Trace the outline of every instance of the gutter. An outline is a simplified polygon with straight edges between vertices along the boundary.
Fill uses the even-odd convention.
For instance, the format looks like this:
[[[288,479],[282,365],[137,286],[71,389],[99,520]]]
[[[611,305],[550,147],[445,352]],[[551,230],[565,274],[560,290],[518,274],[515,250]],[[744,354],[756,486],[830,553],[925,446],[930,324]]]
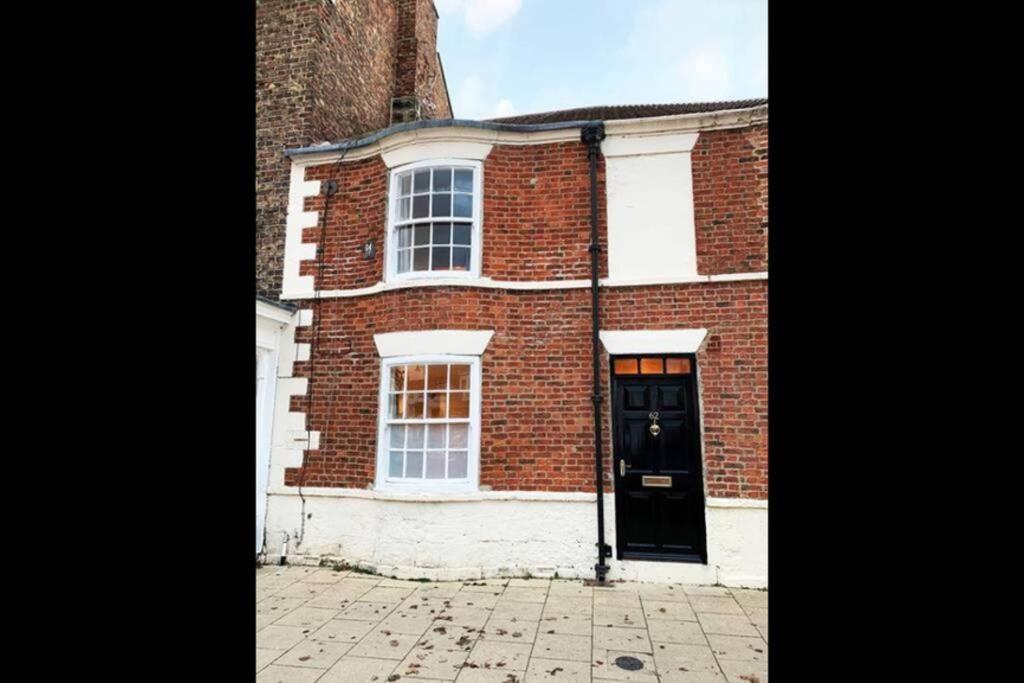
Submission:
[[[592,399],[594,415],[595,469],[597,501],[598,539],[598,560],[594,567],[597,582],[603,585],[609,568],[605,563],[605,557],[611,557],[611,547],[605,543],[604,522],[604,476],[601,419],[600,356],[599,261],[600,247],[598,229],[597,164],[601,141],[605,138],[604,122],[586,124],[581,131],[581,139],[588,147],[590,186],[590,211],[591,237],[588,249],[591,255],[591,301],[592,335],[593,389]]]
[[[605,121],[581,120],[526,124],[452,118],[448,119],[427,119],[397,124],[361,137],[303,147],[286,148],[283,153],[289,157],[320,153],[350,150],[368,146],[392,135],[415,130],[437,128],[471,128],[496,132],[527,133],[572,129],[605,124]],[[720,117],[744,117],[739,125],[747,125],[767,120],[767,104],[744,109],[724,110],[638,118],[612,119],[609,123],[617,133],[650,133],[644,130],[653,123],[660,122],[689,131],[716,128],[707,122]]]
[[[599,122],[583,121],[572,121],[535,124],[515,124],[452,118],[454,119],[427,119],[397,124],[362,137],[339,141],[335,143],[285,149],[285,155],[291,157],[306,154],[348,150],[367,146],[392,135],[403,132],[422,129],[455,127],[472,128],[502,132],[519,132],[523,133],[580,128],[592,125],[604,125]]]

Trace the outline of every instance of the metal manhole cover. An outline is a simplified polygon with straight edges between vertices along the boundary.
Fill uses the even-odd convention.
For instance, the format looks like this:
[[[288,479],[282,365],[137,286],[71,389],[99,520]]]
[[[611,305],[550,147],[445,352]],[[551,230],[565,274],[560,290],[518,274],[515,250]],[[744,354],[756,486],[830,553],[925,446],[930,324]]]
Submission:
[[[643,668],[644,665],[642,661],[637,658],[629,656],[621,656],[615,659],[615,663],[619,668],[630,671],[635,671]]]

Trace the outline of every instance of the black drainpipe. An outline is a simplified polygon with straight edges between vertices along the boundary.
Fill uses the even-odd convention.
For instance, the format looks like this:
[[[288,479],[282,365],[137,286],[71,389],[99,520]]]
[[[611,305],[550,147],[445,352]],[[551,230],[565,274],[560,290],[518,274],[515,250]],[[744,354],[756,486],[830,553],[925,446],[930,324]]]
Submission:
[[[604,499],[601,414],[600,370],[599,311],[599,256],[600,250],[598,230],[597,161],[601,142],[606,136],[603,122],[589,123],[581,129],[581,141],[588,145],[588,153],[590,180],[590,207],[591,237],[588,249],[591,255],[592,343],[593,369],[593,391],[595,458],[598,530],[598,563],[594,566],[597,582],[604,584],[609,567],[605,563],[605,557],[611,557],[611,547],[605,544],[604,525]]]

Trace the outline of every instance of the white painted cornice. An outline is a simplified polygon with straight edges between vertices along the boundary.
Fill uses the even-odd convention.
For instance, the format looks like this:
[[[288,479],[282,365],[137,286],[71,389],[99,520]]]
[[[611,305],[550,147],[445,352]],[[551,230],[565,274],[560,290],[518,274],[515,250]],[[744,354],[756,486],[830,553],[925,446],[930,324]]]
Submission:
[[[646,118],[609,120],[605,122],[606,135],[639,134],[665,134],[695,132],[751,126],[766,123],[768,119],[768,105],[746,109],[652,117]]]
[[[522,145],[545,144],[580,140],[580,127],[524,132],[502,131],[465,126],[447,126],[397,132],[365,146],[348,150],[344,155],[344,161],[355,161],[381,154],[396,154],[404,148],[427,144],[436,145],[467,142],[488,145]],[[764,105],[756,108],[633,119],[619,119],[604,121],[607,135],[666,135],[751,126],[768,122],[768,106]],[[296,154],[292,158],[293,163],[300,166],[312,166],[335,162],[342,158],[342,152],[335,150],[321,153]]]
[[[421,280],[409,280],[390,283],[379,282],[371,286],[360,288],[324,290],[319,291],[319,298],[350,298],[403,289],[450,286],[489,289],[529,291],[575,289],[586,289],[592,285],[589,279],[559,280],[515,281],[494,280],[486,277],[457,279],[433,278]],[[768,272],[754,272],[716,275],[701,275],[672,278],[600,279],[600,286],[607,288],[711,283],[758,280],[768,280]],[[317,294],[312,290],[283,292],[280,298],[290,300],[313,299]]]

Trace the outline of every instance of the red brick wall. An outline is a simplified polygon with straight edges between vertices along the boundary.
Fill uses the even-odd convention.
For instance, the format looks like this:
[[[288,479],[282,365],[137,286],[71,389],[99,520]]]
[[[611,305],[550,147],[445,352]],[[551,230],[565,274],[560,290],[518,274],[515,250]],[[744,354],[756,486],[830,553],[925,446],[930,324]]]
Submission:
[[[768,149],[767,124],[745,128],[702,132],[692,152],[692,166],[698,265],[698,273],[705,274],[767,271],[768,193]]]
[[[590,290],[519,292],[440,287],[395,291],[351,299],[321,300],[322,318],[309,428],[320,431],[320,449],[307,455],[304,485],[364,488],[374,480],[380,364],[372,334],[411,329],[495,329],[495,333],[482,360],[481,483],[500,490],[594,491],[592,406],[590,400]],[[762,281],[630,288],[602,290],[602,326],[613,329],[709,327],[712,335],[707,349],[699,355],[708,491],[713,496],[767,498],[767,453],[766,284]],[[605,455],[610,458],[610,407],[605,403]],[[603,358],[603,395],[608,396],[608,357]],[[292,410],[306,411],[306,397],[294,397]],[[298,468],[287,471],[286,485],[298,484]],[[296,363],[296,376],[307,376],[309,363]],[[297,341],[308,342],[311,328],[301,328]]]
[[[747,281],[743,282],[602,289],[602,328],[627,329],[708,328],[710,338],[697,358],[701,389],[705,474],[709,496],[767,498],[768,415],[767,410],[767,281]],[[603,390],[607,393],[607,378]]]
[[[500,280],[539,280],[588,279],[590,275],[590,255],[587,249],[590,241],[589,164],[585,145],[578,141],[543,145],[496,145],[484,162],[484,232],[483,275]],[[599,200],[599,233],[602,246],[607,244],[606,201]],[[604,160],[600,157],[598,167],[598,194],[603,198],[605,190]],[[606,252],[602,251],[600,275],[607,276]]]
[[[537,280],[590,279],[589,166],[585,147],[579,142],[528,146],[496,145],[483,163],[484,191],[484,224],[482,274],[493,279],[518,281]],[[306,180],[337,180],[340,192],[332,197],[326,232],[323,288],[346,289],[370,286],[382,280],[387,220],[387,169],[379,155],[363,160],[311,167],[306,170]],[[599,231],[602,247],[607,246],[605,201],[599,201]],[[325,199],[323,195],[305,199],[306,211],[322,211]],[[376,240],[377,254],[373,260],[364,259],[361,248],[370,239]],[[320,226],[305,229],[303,242],[319,242]],[[302,262],[301,275],[314,275],[317,269],[315,260]],[[603,158],[598,165],[599,194],[603,195],[605,179]],[[607,253],[602,250],[600,276],[607,276]]]
[[[386,231],[388,170],[379,155],[362,160],[311,167],[306,170],[306,180],[337,180],[338,192],[331,198],[326,227],[320,225],[304,230],[303,242],[319,243],[321,230],[325,230],[324,263],[322,287],[326,289],[367,287],[382,280],[384,257],[384,236]],[[323,222],[323,208],[327,198],[322,194],[305,199],[305,211],[318,211]],[[300,263],[300,274],[315,276],[317,272],[317,261],[309,260]],[[376,240],[377,249],[374,259],[368,261],[363,254],[363,246],[370,239]]]
[[[256,291],[262,296],[276,298],[281,288],[290,163],[283,149],[352,137],[389,126],[398,61],[399,5],[412,0],[262,0],[256,4],[256,156]],[[413,72],[424,79],[422,92],[415,93],[429,101],[423,108],[425,118],[450,118],[446,92],[437,68],[426,68]],[[430,64],[436,64],[436,18],[430,0],[416,0],[424,7],[405,28],[414,36],[413,44],[429,47]]]
[[[321,300],[322,323],[308,427],[321,432],[320,449],[307,455],[304,485],[364,488],[374,480],[380,364],[372,334],[415,329],[495,329],[483,361],[481,484],[500,490],[594,491],[592,406],[590,400],[590,290],[517,291],[456,287],[432,287],[396,290],[363,297]],[[710,496],[767,498],[767,283],[763,281],[601,289],[603,329],[709,328],[707,347],[699,354],[706,482]],[[484,165],[484,276],[508,280],[589,278],[589,183],[585,148],[580,142],[527,146],[495,146]],[[763,269],[767,238],[759,223],[754,230],[747,214],[763,215],[765,180],[745,171],[744,150],[760,133],[721,131],[702,135],[695,152],[694,179],[696,203],[732,214],[697,237],[705,263],[734,230],[743,258],[722,259],[701,269],[702,274]],[[379,157],[309,169],[306,178],[338,178],[341,191],[333,198],[325,252],[325,289],[371,286],[381,279],[386,211],[386,169]],[[373,262],[362,258],[362,243],[377,238],[379,250]],[[610,403],[605,401],[605,457],[610,457]],[[602,162],[599,174],[602,240],[605,230]],[[608,356],[602,355],[602,392],[608,397]],[[287,485],[299,483],[299,467],[286,471]],[[717,172],[732,173],[732,185],[708,176]],[[305,412],[305,397],[296,397],[291,409]],[[320,209],[323,198],[310,198],[306,210]],[[304,238],[318,242],[319,228],[309,228]],[[309,342],[310,328],[301,328],[298,341]],[[316,274],[313,261],[303,264],[303,274]],[[295,374],[308,373],[308,363],[298,363]]]

